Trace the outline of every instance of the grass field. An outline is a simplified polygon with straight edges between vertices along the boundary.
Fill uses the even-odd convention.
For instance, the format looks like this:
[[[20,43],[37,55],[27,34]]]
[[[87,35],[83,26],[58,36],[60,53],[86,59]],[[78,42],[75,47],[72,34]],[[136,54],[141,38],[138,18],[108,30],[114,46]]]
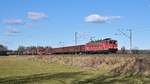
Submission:
[[[150,84],[150,56],[148,55],[119,55],[95,55],[81,56],[71,55],[73,56],[66,55],[62,55],[60,56],[10,56],[6,57],[2,56],[0,58],[0,84]]]

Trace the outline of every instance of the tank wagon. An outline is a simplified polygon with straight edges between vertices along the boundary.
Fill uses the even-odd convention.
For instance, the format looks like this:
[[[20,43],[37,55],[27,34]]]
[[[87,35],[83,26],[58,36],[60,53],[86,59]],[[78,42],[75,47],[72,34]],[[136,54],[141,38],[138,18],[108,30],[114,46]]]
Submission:
[[[117,40],[114,40],[110,38],[106,38],[106,39],[94,41],[91,41],[87,43],[84,45],[69,46],[65,47],[53,48],[37,48],[37,53],[38,55],[42,55],[57,54],[73,54],[77,53],[78,54],[85,54],[83,53],[89,54],[108,53],[116,53],[118,50],[118,45]]]

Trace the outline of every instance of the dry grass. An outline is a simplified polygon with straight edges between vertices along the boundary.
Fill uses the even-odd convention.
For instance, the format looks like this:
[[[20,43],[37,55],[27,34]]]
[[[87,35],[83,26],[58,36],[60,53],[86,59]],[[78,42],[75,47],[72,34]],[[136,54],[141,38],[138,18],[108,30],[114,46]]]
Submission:
[[[4,57],[0,57],[0,84],[149,84],[150,82],[150,56],[148,55],[120,55],[112,54],[110,55],[60,55],[40,56],[31,56],[33,57],[25,56],[16,56]]]
[[[149,76],[150,74],[150,57],[131,57],[133,58],[128,58],[128,60],[124,60],[124,63],[120,63],[120,66],[119,66],[112,70],[113,73],[116,74],[127,74],[138,75],[136,74],[141,75]]]
[[[128,54],[130,55],[84,55],[78,56],[74,55],[70,56],[45,56],[41,59],[46,59],[48,61],[52,63],[58,63],[67,65],[78,66],[83,68],[84,69],[92,69],[104,71],[105,70],[109,71],[114,74],[130,74],[137,75],[135,74],[146,75],[150,75],[150,56],[148,55],[132,55]]]

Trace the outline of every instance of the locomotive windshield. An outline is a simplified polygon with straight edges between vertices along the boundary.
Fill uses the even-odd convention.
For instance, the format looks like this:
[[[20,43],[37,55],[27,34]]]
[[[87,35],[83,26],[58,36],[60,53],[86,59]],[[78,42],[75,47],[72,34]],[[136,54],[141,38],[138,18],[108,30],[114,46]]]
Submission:
[[[112,44],[116,44],[118,42],[114,40],[112,40],[108,43]]]

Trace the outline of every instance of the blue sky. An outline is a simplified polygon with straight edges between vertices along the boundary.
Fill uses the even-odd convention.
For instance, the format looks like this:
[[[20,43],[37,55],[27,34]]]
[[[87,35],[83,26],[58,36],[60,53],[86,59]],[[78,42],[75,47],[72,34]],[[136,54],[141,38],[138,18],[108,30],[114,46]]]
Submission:
[[[119,47],[125,46],[129,49],[129,42],[128,38],[123,35],[114,35],[118,33],[118,29],[128,34],[127,29],[133,29],[133,48],[137,47],[141,49],[150,49],[150,44],[149,46],[150,40],[149,36],[150,34],[150,0],[1,0],[0,7],[0,43],[6,45],[10,49],[17,49],[18,45],[29,46],[47,46],[58,47],[63,45],[67,46],[70,45],[74,45],[74,33],[78,31],[78,44],[83,44],[89,41],[91,37],[95,37],[95,39],[107,38],[108,37],[118,40]],[[61,45],[60,42],[65,42]]]

